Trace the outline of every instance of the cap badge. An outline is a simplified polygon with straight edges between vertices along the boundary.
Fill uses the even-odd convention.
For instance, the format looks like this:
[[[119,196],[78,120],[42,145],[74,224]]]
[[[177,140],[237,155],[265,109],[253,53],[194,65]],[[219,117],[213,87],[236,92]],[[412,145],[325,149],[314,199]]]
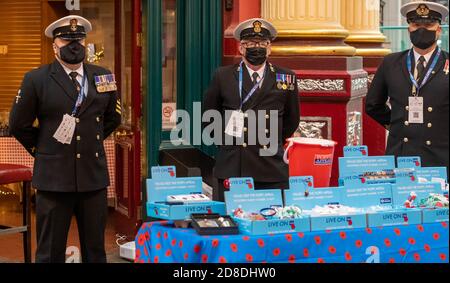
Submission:
[[[262,23],[259,21],[255,21],[253,24],[255,34],[256,33],[260,33],[262,30]]]
[[[77,19],[74,19],[70,20],[70,25],[71,25],[70,29],[75,32],[77,30],[77,26],[78,22]]]
[[[422,4],[416,9],[416,13],[420,16],[428,16],[430,12],[429,8],[424,4]]]

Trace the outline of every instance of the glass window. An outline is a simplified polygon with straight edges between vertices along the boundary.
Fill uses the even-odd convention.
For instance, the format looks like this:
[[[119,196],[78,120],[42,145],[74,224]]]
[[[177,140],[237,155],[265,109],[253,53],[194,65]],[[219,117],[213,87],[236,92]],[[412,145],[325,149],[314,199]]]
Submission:
[[[176,111],[177,101],[177,37],[176,5],[176,0],[162,0],[162,7],[163,27],[162,36],[162,65],[163,67],[162,72],[163,84],[162,125],[163,131],[168,131],[172,129],[176,126],[175,120],[171,118],[172,114]]]

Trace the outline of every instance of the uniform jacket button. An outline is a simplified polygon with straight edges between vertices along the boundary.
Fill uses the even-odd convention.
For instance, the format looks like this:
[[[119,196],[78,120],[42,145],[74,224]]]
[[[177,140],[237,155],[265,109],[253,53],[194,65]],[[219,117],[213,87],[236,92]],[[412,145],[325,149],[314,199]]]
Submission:
[[[426,143],[429,147],[430,145],[431,147],[432,143],[431,141],[427,141]]]
[[[429,107],[428,110],[428,112],[431,112],[429,113],[433,112],[433,108],[431,107]]]
[[[407,121],[406,120],[404,124],[406,125],[404,126],[409,126],[409,122]]]
[[[266,150],[269,148],[265,145],[264,147],[263,145],[263,149]]]
[[[428,125],[428,128],[432,128],[433,124],[432,126],[432,123],[428,123],[427,127]]]
[[[96,121],[99,122],[100,122],[100,117],[96,117]]]
[[[248,146],[247,143],[244,143],[242,146],[245,148]]]
[[[267,120],[271,117],[269,115],[265,115],[265,119]]]
[[[244,132],[248,132],[248,128],[246,127],[244,127],[243,130]]]
[[[97,140],[100,140],[100,135],[97,135]]]
[[[246,113],[244,113],[244,117],[247,118],[248,118],[248,114]]]
[[[76,123],[80,123],[80,119],[78,118],[75,119]]]
[[[78,135],[76,139],[78,140],[76,141],[81,141],[81,137],[79,136]]]
[[[409,139],[408,138],[404,138],[404,142],[407,143],[409,142]]]
[[[268,128],[267,130],[266,128],[265,133],[268,134],[269,132]]]
[[[77,159],[80,159],[81,158],[81,154],[77,154]]]
[[[98,159],[99,155],[99,154],[97,153],[95,154]]]
[[[409,106],[406,106],[405,108],[408,112],[409,110]]]

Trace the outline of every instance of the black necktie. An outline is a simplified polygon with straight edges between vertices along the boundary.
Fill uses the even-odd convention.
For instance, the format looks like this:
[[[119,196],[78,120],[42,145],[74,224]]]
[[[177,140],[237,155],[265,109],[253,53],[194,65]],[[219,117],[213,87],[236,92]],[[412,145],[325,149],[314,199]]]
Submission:
[[[421,56],[418,61],[417,66],[417,79],[415,80],[419,81],[423,79],[423,75],[425,70],[425,68],[424,64],[425,60],[424,56]]]
[[[252,76],[253,87],[254,86],[258,83],[259,74],[256,72],[254,72]]]
[[[81,86],[77,79],[77,76],[80,75],[76,72],[72,72],[69,74],[76,89],[78,93],[80,92],[81,88]]]

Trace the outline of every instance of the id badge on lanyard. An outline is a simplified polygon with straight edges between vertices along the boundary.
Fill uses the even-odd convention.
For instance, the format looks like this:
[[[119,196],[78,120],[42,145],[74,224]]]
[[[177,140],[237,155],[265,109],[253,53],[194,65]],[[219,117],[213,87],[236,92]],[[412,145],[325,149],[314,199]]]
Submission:
[[[63,144],[71,144],[75,132],[76,124],[76,120],[75,116],[84,99],[84,92],[86,81],[86,74],[82,81],[82,85],[76,102],[71,115],[67,114],[64,115],[62,121],[53,136],[57,141]]]
[[[259,83],[255,84],[255,85],[244,100],[242,98],[243,76],[243,62],[241,62],[239,72],[239,93],[241,101],[240,107],[239,111],[233,111],[230,119],[226,126],[225,131],[226,134],[237,138],[241,138],[243,134],[244,124],[244,120],[245,116],[242,110],[244,104],[250,100],[250,99],[255,93],[258,88],[261,87],[261,82],[265,79],[266,70],[263,76]]]
[[[409,96],[409,113],[408,122],[411,124],[424,124],[424,98],[419,95],[422,88],[426,83],[429,79],[434,69],[441,54],[441,50],[438,46],[437,52],[430,67],[420,85],[419,84],[414,77],[411,71],[412,64],[411,61],[412,54],[412,50],[410,50],[408,55],[407,62],[407,66],[410,77],[413,84],[413,96]]]

